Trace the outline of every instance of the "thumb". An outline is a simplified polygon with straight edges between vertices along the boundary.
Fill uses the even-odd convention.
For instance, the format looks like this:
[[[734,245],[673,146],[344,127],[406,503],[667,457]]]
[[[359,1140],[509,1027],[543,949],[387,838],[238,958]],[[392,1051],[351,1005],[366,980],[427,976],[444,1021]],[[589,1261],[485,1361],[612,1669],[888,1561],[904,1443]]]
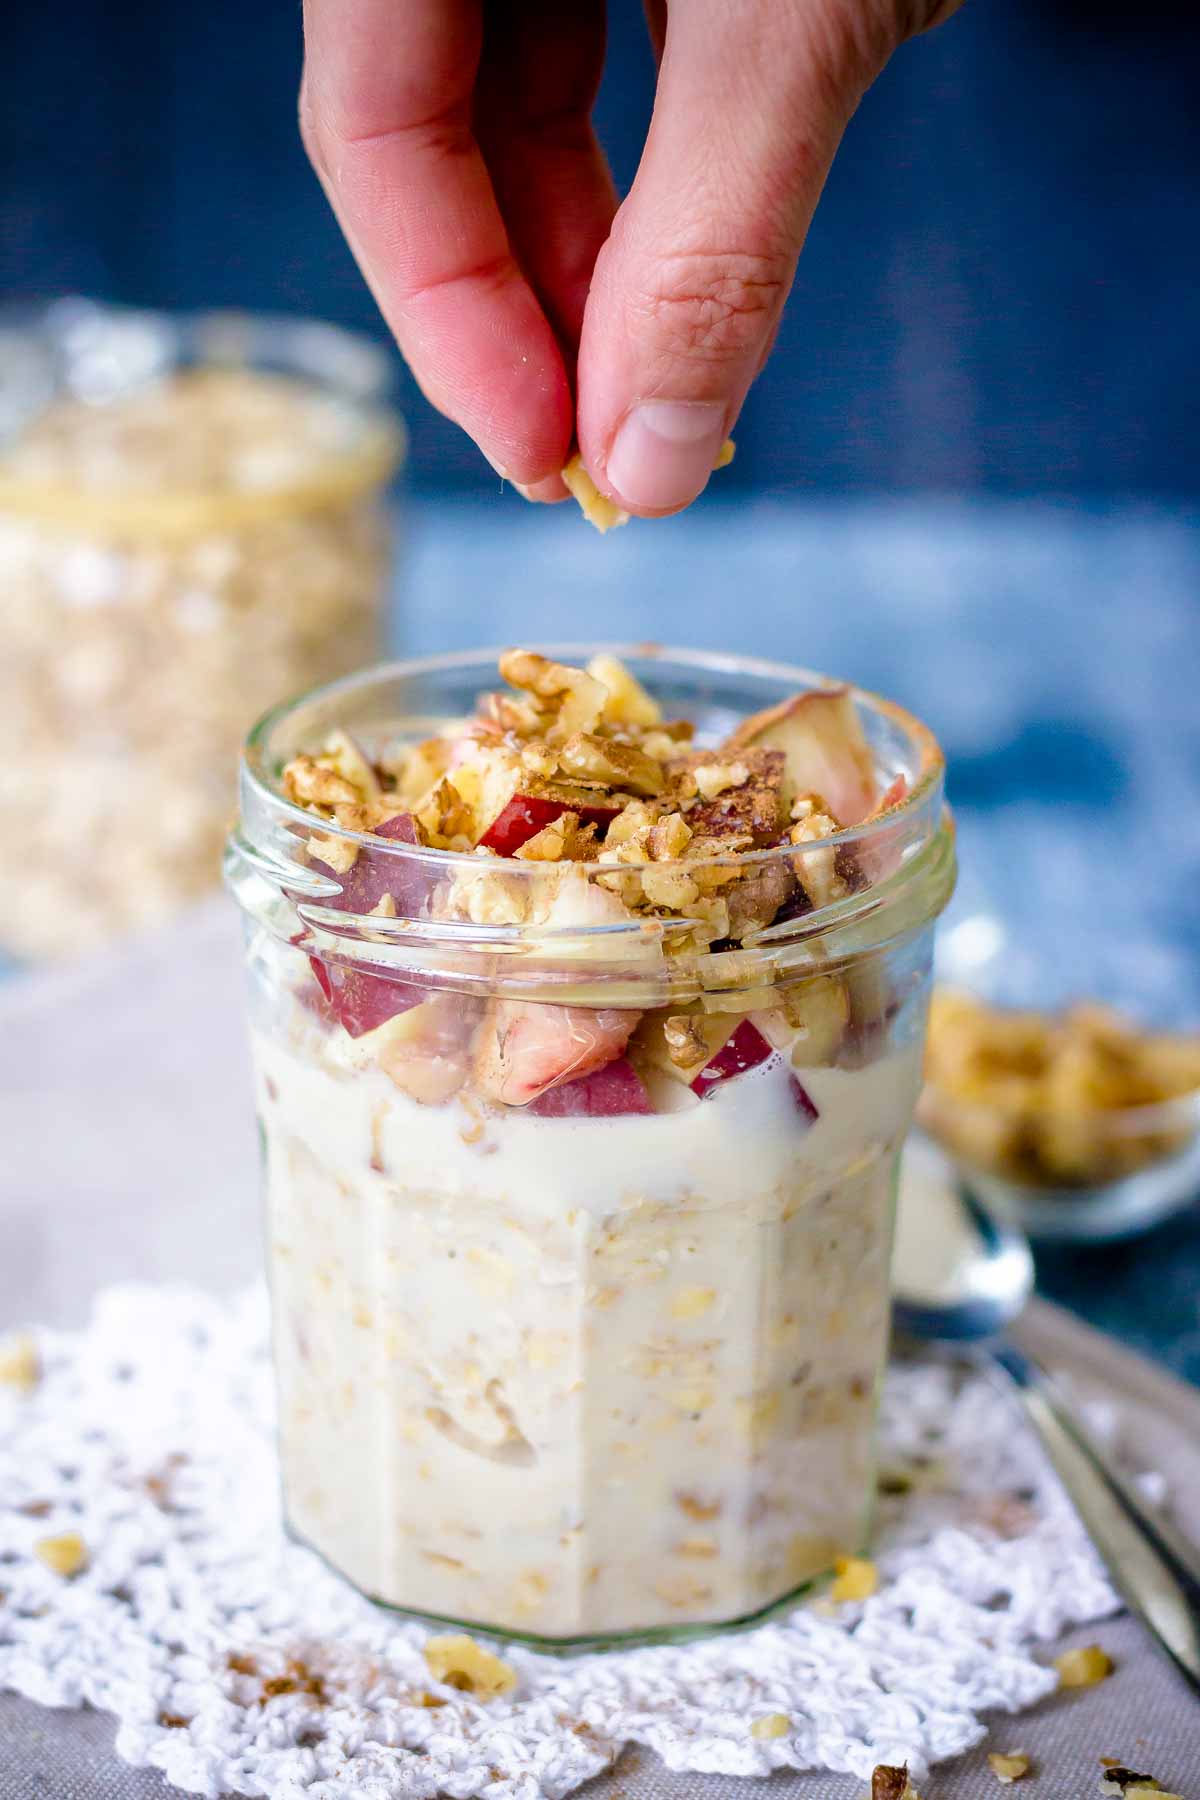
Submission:
[[[632,513],[661,514],[686,506],[702,491],[754,377],[769,351],[808,227],[841,134],[864,88],[883,65],[897,33],[888,24],[893,9],[874,0],[685,0],[671,8],[652,123],[637,177],[596,265],[585,317],[578,363],[578,436],[584,460],[598,486]]]

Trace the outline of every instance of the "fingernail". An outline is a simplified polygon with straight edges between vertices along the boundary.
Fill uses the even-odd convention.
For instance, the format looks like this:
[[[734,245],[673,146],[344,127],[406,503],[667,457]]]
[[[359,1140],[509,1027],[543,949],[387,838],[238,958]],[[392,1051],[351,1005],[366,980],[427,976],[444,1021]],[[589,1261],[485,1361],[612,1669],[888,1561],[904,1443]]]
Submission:
[[[654,401],[636,404],[618,430],[605,468],[611,486],[629,507],[657,510],[686,505],[700,493],[710,476],[724,436],[724,407],[702,402]]]

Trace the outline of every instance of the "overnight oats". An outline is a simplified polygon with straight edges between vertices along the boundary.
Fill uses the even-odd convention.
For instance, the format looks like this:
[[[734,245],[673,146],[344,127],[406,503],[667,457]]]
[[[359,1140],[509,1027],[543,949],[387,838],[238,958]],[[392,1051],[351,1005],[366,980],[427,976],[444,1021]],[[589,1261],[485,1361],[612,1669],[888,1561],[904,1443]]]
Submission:
[[[246,915],[287,1517],[293,1530],[373,1598],[415,1612],[553,1643],[668,1634],[748,1619],[779,1603],[863,1544],[869,1520],[876,1393],[888,1332],[888,1276],[895,1167],[919,1086],[933,921],[954,880],[938,749],[918,721],[881,701],[770,664],[647,650],[568,662],[520,650],[475,656],[389,667],[336,684],[268,717],[249,740],[227,873]]]

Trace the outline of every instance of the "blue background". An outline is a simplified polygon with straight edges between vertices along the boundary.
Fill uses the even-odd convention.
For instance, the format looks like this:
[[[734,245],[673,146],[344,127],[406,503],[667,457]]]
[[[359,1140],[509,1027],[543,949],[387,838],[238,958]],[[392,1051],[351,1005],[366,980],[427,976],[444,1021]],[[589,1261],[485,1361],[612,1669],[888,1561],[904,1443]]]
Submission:
[[[899,52],[854,119],[821,207],[769,377],[758,384],[739,432],[740,459],[725,484],[774,490],[917,489],[1193,494],[1200,488],[1196,427],[1200,329],[1200,32],[1194,0],[970,0],[954,20]],[[1,8],[0,292],[13,297],[76,290],[121,301],[172,306],[231,304],[312,312],[378,332],[378,317],[304,160],[293,125],[300,56],[299,0],[60,0]],[[638,0],[613,0],[611,62],[598,114],[620,184],[631,180],[654,83]],[[417,400],[409,385],[417,485],[486,484],[491,476],[468,444]]]

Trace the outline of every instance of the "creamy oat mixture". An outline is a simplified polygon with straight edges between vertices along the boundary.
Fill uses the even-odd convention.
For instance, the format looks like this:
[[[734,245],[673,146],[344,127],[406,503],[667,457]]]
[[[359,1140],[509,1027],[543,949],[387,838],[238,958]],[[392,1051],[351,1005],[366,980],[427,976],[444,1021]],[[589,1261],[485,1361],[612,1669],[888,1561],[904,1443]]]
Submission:
[[[79,954],[123,931],[154,924],[216,880],[238,746],[251,721],[271,702],[369,661],[378,649],[378,606],[386,570],[387,536],[373,498],[397,453],[390,430],[298,381],[229,368],[172,377],[99,407],[65,400],[50,408],[0,455],[0,578],[4,591],[5,653],[0,662],[0,798],[10,842],[22,850],[0,863],[0,943],[30,957]]]
[[[667,720],[623,666],[601,657],[584,672],[511,651],[500,664],[512,687],[421,742],[360,744],[343,732],[283,770],[284,791],[311,815],[306,860],[341,889],[327,904],[373,918],[375,939],[406,917],[584,933],[576,973],[595,943],[605,974],[564,1004],[390,976],[379,966],[259,936],[252,963],[267,994],[254,1035],[264,1137],[285,1491],[292,1526],[372,1595],[410,1609],[542,1637],[582,1637],[736,1619],[776,1602],[862,1544],[867,1524],[876,1383],[886,1344],[893,1172],[919,1084],[919,1043],[893,1033],[890,988],[879,959],[675,1005],[646,1005],[656,978],[667,995],[672,958],[747,959],[764,929],[864,888],[879,871],[824,838],[899,802],[904,786],[881,784],[846,690],[815,691],[746,721],[723,746],[696,748],[687,722]],[[463,854],[438,866],[378,853],[346,832]],[[615,965],[631,979],[619,1004],[604,1004]],[[625,927],[620,953],[595,927]]]

